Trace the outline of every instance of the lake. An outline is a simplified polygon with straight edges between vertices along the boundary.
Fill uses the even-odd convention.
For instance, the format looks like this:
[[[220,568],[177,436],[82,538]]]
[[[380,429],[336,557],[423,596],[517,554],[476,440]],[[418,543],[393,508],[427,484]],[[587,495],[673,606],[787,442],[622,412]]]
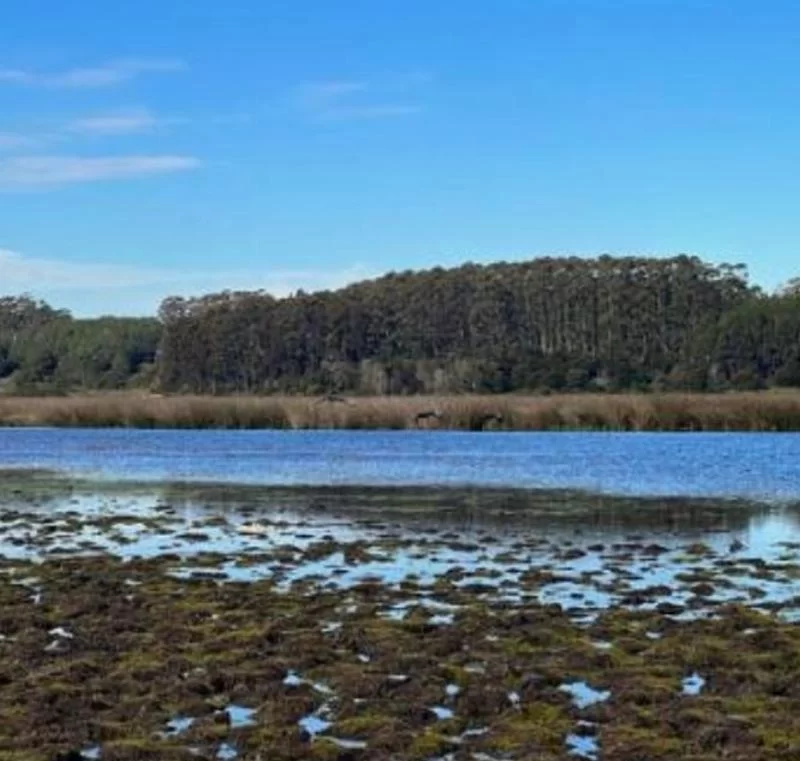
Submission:
[[[271,485],[370,485],[479,486],[586,490],[611,494],[743,497],[769,501],[800,500],[800,435],[765,433],[515,433],[307,431],[154,431],[112,429],[0,429],[0,467],[56,469],[70,474],[117,479],[207,481]]]

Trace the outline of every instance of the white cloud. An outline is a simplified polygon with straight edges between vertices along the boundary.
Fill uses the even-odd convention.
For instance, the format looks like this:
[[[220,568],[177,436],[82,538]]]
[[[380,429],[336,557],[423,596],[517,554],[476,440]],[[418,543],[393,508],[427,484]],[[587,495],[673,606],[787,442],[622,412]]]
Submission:
[[[53,156],[18,156],[0,160],[0,190],[24,190],[119,179],[124,179],[193,170],[201,167],[201,161],[195,157],[175,155],[136,155],[101,157]]]
[[[73,120],[67,126],[68,131],[80,134],[98,136],[105,136],[124,135],[151,131],[167,121],[158,118],[146,109],[127,111],[94,115]]]
[[[121,313],[154,313],[162,299],[170,295],[192,296],[224,291],[263,290],[276,296],[285,296],[302,289],[308,292],[338,288],[377,274],[361,266],[335,270],[277,270],[266,272],[240,270],[187,272],[183,269],[134,266],[103,262],[69,262],[56,259],[31,257],[0,247],[0,295],[26,293],[53,301],[54,306],[69,308],[79,314],[95,314],[115,309]]]
[[[145,73],[174,72],[185,70],[187,64],[177,59],[156,59],[130,58],[112,61],[93,67],[78,67],[55,72],[42,72],[23,69],[0,68],[0,83],[54,88],[75,89],[85,89],[111,87],[130,81]]]

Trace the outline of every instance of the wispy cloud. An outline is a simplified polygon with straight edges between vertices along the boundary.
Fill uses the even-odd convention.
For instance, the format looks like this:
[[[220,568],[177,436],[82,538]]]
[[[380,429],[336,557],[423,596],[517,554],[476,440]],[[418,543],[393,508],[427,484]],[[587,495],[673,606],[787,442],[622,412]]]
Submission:
[[[54,259],[27,257],[17,252],[6,249],[0,249],[0,279],[6,292],[15,292],[40,289],[48,289],[99,288],[150,285],[160,281],[162,274],[155,270],[103,263],[66,262]]]
[[[78,137],[99,138],[162,132],[171,126],[187,123],[185,118],[159,116],[145,108],[137,108],[91,114],[64,121],[52,121],[42,126],[41,122],[33,127],[31,132],[27,133],[16,131],[0,131],[0,152],[17,153],[29,152],[33,149],[41,149],[43,145],[62,144]]]
[[[361,119],[376,119],[407,116],[416,114],[422,111],[421,107],[412,105],[386,104],[388,105],[362,106],[353,106],[333,107],[326,110],[322,116],[327,119],[334,120]]]
[[[178,59],[165,59],[129,58],[121,59],[90,67],[78,67],[52,72],[44,72],[26,69],[0,68],[0,83],[53,88],[84,89],[111,87],[128,82],[143,74],[165,72],[178,72],[186,69],[186,64]]]
[[[388,99],[385,89],[366,81],[356,80],[331,80],[322,82],[308,83],[296,88],[293,99],[295,106],[315,118],[322,120],[346,120],[377,119],[407,116],[419,113],[422,109],[419,105]]]
[[[161,126],[174,122],[177,120],[160,118],[146,109],[137,109],[103,114],[99,114],[75,119],[67,124],[66,128],[68,132],[92,136],[111,136],[150,132]]]
[[[353,94],[367,91],[369,87],[368,82],[360,81],[333,80],[324,82],[310,83],[301,86],[297,89],[296,98],[299,104],[312,108],[329,106],[331,103]]]
[[[198,158],[178,155],[129,155],[102,157],[56,156],[17,156],[0,160],[0,190],[23,190],[147,176],[187,171],[199,168],[202,163]]]
[[[199,295],[226,290],[262,290],[277,296],[286,296],[300,289],[307,291],[334,289],[378,273],[360,266],[342,270],[272,270],[268,272],[253,270],[196,271],[187,273],[184,269],[125,265],[105,262],[78,262],[27,256],[15,251],[0,248],[0,295],[29,292],[38,297],[57,298],[56,306],[65,306],[83,314],[104,311],[106,305],[123,312],[154,313],[160,301],[168,295]],[[131,302],[123,301],[132,289],[140,289]],[[93,309],[92,302],[102,306]],[[133,305],[126,309],[125,302]]]
[[[36,139],[19,133],[7,132],[0,132],[0,152],[5,151],[12,151],[28,149],[36,145],[37,143]]]

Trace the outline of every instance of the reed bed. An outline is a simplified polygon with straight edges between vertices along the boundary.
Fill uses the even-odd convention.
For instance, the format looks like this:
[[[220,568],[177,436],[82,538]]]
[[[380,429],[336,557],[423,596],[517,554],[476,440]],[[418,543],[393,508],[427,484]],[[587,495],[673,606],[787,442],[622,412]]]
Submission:
[[[0,397],[0,426],[263,429],[365,429],[540,430],[685,431],[800,431],[800,391],[709,394],[576,394],[572,395],[440,396],[317,398],[297,396],[166,396],[128,392],[57,397]]]

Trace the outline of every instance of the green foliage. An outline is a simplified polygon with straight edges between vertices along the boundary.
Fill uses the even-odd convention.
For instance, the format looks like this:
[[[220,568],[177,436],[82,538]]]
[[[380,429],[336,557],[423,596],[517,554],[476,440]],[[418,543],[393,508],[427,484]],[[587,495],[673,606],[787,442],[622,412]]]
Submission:
[[[303,294],[280,300],[261,293],[224,293],[195,300],[169,299],[160,310],[164,326],[159,378],[164,390],[204,393],[289,391],[300,392],[346,391],[376,394],[471,392],[499,393],[517,390],[647,390],[652,387],[701,390],[717,387],[761,388],[780,369],[781,360],[754,365],[735,327],[735,315],[755,305],[758,310],[773,302],[748,286],[742,266],[711,266],[694,257],[678,256],[667,260],[604,257],[595,260],[542,258],[528,262],[397,273],[332,292]],[[791,330],[783,328],[777,340],[790,340]]]
[[[0,299],[0,381],[16,392],[65,391],[72,389],[117,389],[136,384],[136,380],[149,372],[151,377],[162,329],[158,320],[104,317],[88,320],[73,319],[68,313],[55,311],[45,304],[23,297]]]
[[[167,298],[156,319],[102,318],[82,321],[26,297],[0,299],[0,387],[19,392],[160,387],[164,391],[222,394],[240,392],[396,394],[537,391],[755,390],[771,386],[800,386],[800,291],[792,286],[771,297],[748,285],[742,265],[711,265],[684,255],[667,259],[625,258],[542,258],[524,262],[394,273],[332,292],[302,293],[280,300],[262,292],[226,292],[195,299]]]

